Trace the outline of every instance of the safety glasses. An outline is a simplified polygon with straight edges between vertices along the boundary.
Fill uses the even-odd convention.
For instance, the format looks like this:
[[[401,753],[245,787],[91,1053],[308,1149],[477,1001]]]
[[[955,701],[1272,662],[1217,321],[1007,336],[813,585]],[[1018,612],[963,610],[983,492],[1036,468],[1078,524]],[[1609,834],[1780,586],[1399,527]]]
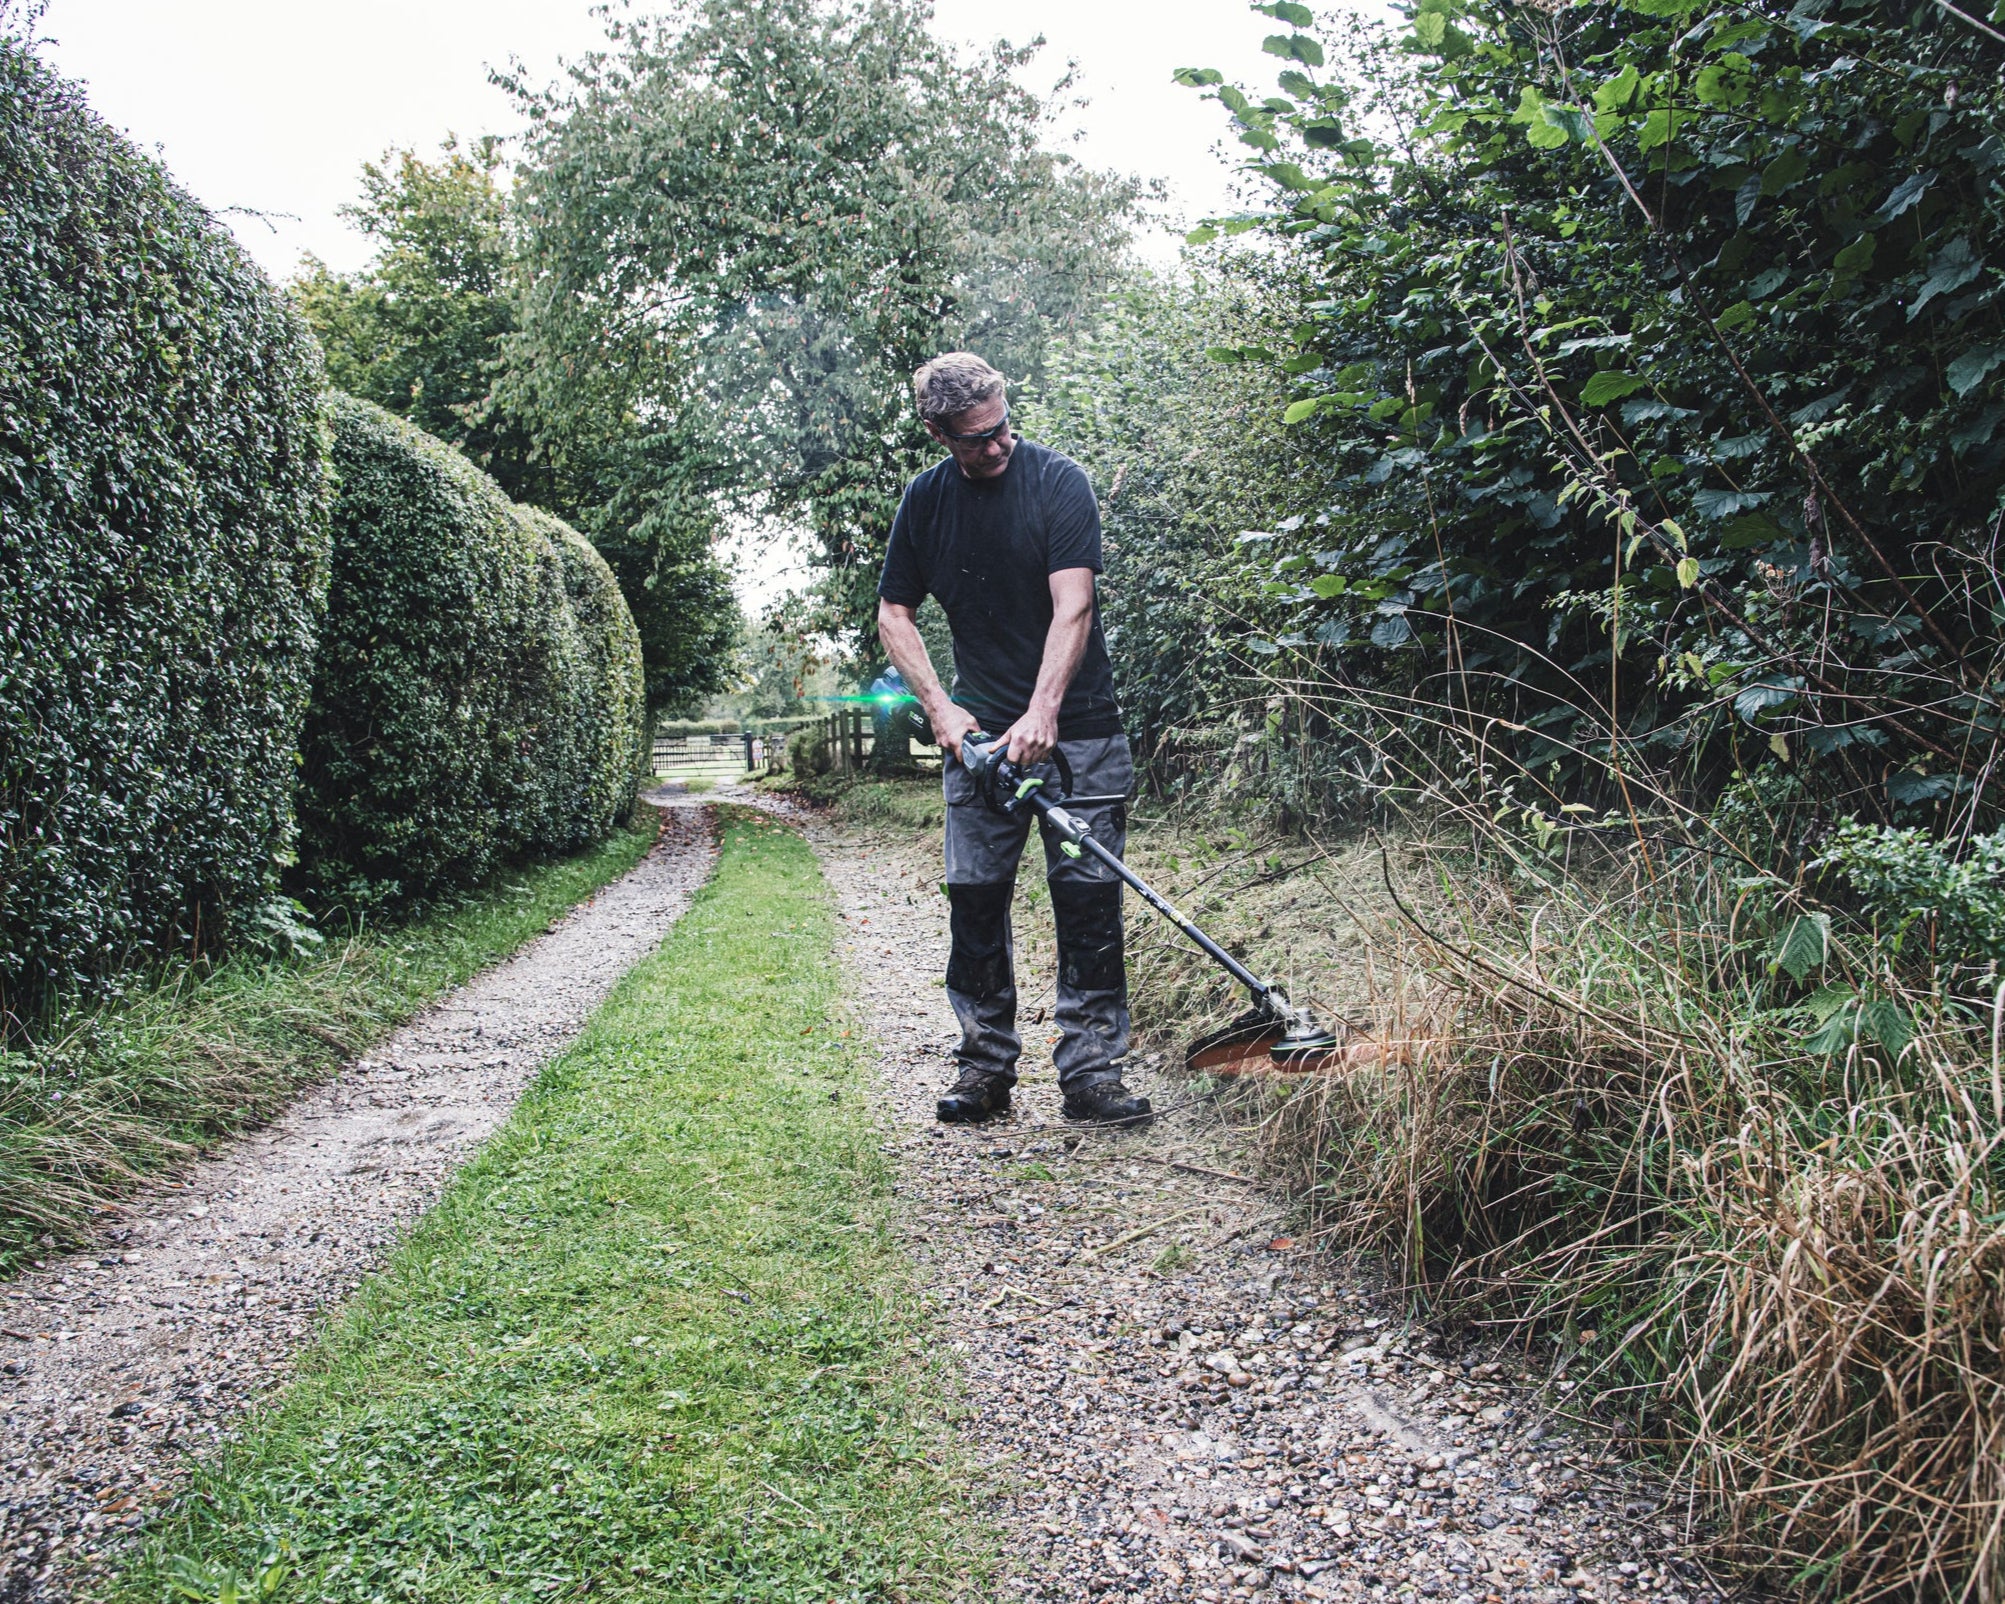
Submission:
[[[941,438],[950,444],[966,447],[981,446],[998,438],[1009,427],[1010,415],[1006,404],[1002,420],[989,429],[971,433],[953,433],[943,429],[939,430]]]

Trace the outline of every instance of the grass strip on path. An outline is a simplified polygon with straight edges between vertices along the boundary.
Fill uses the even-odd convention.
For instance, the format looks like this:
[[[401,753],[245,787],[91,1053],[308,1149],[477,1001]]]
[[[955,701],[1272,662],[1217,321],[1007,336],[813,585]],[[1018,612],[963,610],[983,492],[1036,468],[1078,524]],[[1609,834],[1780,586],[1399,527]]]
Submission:
[[[151,1175],[185,1161],[219,1137],[271,1116],[304,1087],[324,1079],[348,1058],[386,1036],[442,993],[522,946],[581,901],[633,868],[657,837],[660,816],[645,809],[643,819],[575,857],[511,869],[479,891],[440,905],[408,924],[330,940],[318,952],[286,962],[235,959],[203,971],[186,970],[72,1021],[51,1042],[0,1052],[0,1275],[86,1235],[92,1213]]]
[[[867,1056],[849,1038],[831,915],[814,858],[796,833],[754,813],[727,808],[718,870],[659,952],[636,967],[309,1358],[285,1401],[257,1420],[157,1528],[111,1596],[154,1604],[177,1574],[206,1598],[275,1556],[291,1571],[276,1598],[518,1600],[576,1596],[801,1604],[981,1596],[969,1514],[947,1471],[933,1371],[920,1351],[909,1270],[887,1233],[891,1178]]]

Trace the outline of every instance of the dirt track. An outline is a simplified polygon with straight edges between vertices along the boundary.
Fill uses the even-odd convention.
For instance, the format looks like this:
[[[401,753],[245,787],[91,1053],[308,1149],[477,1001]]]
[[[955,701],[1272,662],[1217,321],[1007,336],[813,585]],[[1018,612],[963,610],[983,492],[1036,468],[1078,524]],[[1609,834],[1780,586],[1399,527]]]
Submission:
[[[1717,1597],[1674,1542],[1672,1522],[1614,1470],[1596,1439],[1548,1421],[1493,1354],[1449,1350],[1354,1267],[1293,1247],[1283,1210],[1244,1174],[1242,1148],[1216,1110],[1142,1067],[1127,1078],[1172,1112],[1145,1135],[1085,1135],[1062,1126],[1046,1031],[1028,1027],[1025,1072],[1011,1116],[977,1130],[938,1126],[931,1103],[952,1079],[953,1016],[942,991],[947,919],[930,855],[880,833],[809,825],[844,916],[846,953],[880,1048],[905,1163],[911,1249],[927,1267],[942,1340],[964,1357],[967,1446],[993,1476],[1010,1596],[1053,1601],[1430,1597],[1453,1603]],[[1049,979],[1049,946],[1019,913],[1020,983],[1029,1020]]]
[[[952,1077],[953,1018],[944,998],[945,909],[930,856],[903,839],[806,819],[840,909],[858,1009],[881,1048],[911,1251],[924,1267],[939,1340],[962,1358],[962,1440],[988,1480],[1007,1577],[999,1596],[1053,1601],[1428,1597],[1455,1604],[1659,1598],[1673,1604],[1716,1597],[1673,1541],[1671,1520],[1617,1473],[1598,1438],[1546,1421],[1498,1358],[1409,1326],[1366,1273],[1292,1245],[1284,1209],[1247,1174],[1243,1146],[1217,1108],[1140,1066],[1129,1077],[1169,1112],[1147,1135],[1090,1134],[1063,1125],[1039,1009],[1050,942],[1022,929],[1028,1054],[1014,1114],[981,1130],[937,1126],[931,1103]],[[55,1599],[252,1404],[283,1382],[299,1345],[436,1196],[445,1179],[634,961],[658,942],[708,872],[712,841],[702,805],[673,809],[663,841],[640,867],[508,963],[480,977],[268,1129],[132,1206],[117,1250],[71,1259],[0,1291],[5,1502],[0,1599]]]
[[[447,997],[264,1130],[233,1144],[174,1184],[152,1187],[126,1207],[99,1252],[66,1258],[0,1289],[0,1600],[59,1599],[96,1553],[119,1540],[243,1411],[282,1384],[302,1343],[436,1198],[451,1171],[503,1120],[539,1068],[571,1039],[624,972],[659,943],[708,874],[714,845],[707,812],[675,810],[643,863],[577,908],[551,932]]]

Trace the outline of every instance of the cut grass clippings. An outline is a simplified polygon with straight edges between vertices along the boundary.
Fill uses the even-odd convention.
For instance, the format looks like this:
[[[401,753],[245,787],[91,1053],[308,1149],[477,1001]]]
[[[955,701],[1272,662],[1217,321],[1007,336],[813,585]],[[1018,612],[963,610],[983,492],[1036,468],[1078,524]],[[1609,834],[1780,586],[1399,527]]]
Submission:
[[[717,873],[657,954],[638,965],[307,1360],[288,1397],[249,1427],[161,1522],[110,1597],[153,1604],[177,1574],[208,1598],[276,1556],[293,1577],[276,1596],[336,1600],[492,1600],[579,1596],[798,1604],[980,1597],[973,1521],[950,1474],[906,1265],[888,1235],[891,1183],[868,1057],[849,1040],[831,915],[811,852],[789,828],[727,808]]]
[[[230,961],[204,972],[188,971],[69,1022],[54,1040],[0,1053],[0,1274],[11,1274],[27,1260],[88,1237],[92,1216],[146,1179],[194,1156],[216,1139],[273,1115],[303,1087],[318,1082],[446,991],[526,943],[579,902],[632,868],[658,836],[660,815],[645,809],[642,820],[576,857],[511,870],[480,891],[432,910],[408,925],[328,941],[314,956],[287,962]]]

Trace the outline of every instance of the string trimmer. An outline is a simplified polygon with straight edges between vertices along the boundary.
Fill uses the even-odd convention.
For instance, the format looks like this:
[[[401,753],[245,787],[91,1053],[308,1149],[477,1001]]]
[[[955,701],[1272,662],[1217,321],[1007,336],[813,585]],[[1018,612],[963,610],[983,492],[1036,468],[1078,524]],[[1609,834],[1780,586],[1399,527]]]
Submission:
[[[1125,797],[1073,797],[1073,774],[1062,752],[1054,751],[1051,762],[1058,778],[1055,788],[1045,777],[1008,759],[1002,740],[975,730],[962,741],[961,758],[984,805],[1006,816],[1028,813],[1043,820],[1058,837],[1061,851],[1072,857],[1090,856],[1102,863],[1250,993],[1252,1008],[1229,1024],[1192,1044],[1185,1055],[1188,1068],[1228,1076],[1265,1064],[1298,1071],[1313,1068],[1329,1059],[1340,1047],[1339,1037],[1306,1010],[1290,1002],[1279,986],[1255,975],[1124,863],[1066,806],[1125,802]]]

